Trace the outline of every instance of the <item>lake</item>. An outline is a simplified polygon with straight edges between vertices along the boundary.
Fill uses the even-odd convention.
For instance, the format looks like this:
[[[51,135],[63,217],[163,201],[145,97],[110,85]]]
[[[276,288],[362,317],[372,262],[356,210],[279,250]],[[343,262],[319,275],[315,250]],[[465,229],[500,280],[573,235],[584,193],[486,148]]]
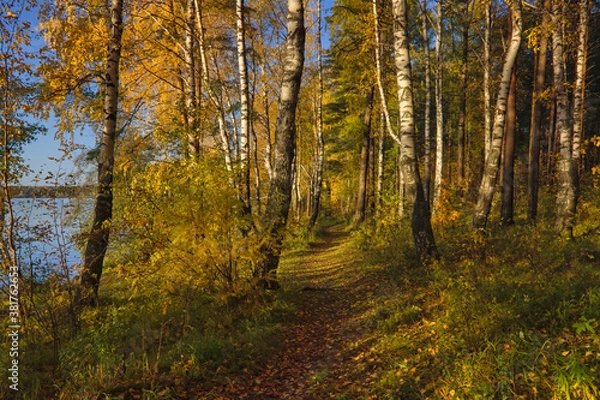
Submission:
[[[74,235],[80,231],[81,221],[81,216],[90,209],[91,199],[80,200],[67,198],[12,198],[13,210],[17,224],[16,244],[22,272],[26,277],[38,280],[43,280],[53,273],[58,273],[62,279],[70,279],[76,274],[77,268],[81,261],[81,252],[75,245]]]

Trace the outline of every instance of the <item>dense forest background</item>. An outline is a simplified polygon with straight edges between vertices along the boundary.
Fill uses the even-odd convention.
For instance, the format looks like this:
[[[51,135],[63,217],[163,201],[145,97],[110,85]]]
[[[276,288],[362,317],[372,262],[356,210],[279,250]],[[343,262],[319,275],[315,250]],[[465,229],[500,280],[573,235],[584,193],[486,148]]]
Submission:
[[[13,339],[3,342],[0,362],[9,368],[18,363],[18,392],[9,377],[0,381],[1,393],[18,398],[242,398],[253,395],[244,380],[279,359],[278,372],[292,368],[285,355],[294,330],[309,338],[323,334],[316,326],[343,325],[342,319],[327,319],[341,308],[352,310],[352,334],[334,342],[347,361],[317,360],[319,368],[292,398],[485,398],[594,399],[600,397],[600,130],[600,9],[597,1],[549,0],[514,1],[298,0],[279,1],[209,0],[107,0],[79,1],[7,0],[0,7],[0,152],[3,320],[20,333],[16,352]],[[25,145],[48,130],[60,141],[65,157],[74,157],[86,178],[85,191],[69,189],[75,209],[66,222],[35,229],[14,213],[15,188],[29,168],[22,153]],[[34,263],[25,250],[32,239],[56,244],[53,262]],[[97,145],[82,152],[72,138],[86,129],[97,133]],[[82,263],[69,266],[62,252],[65,241],[76,243]],[[71,177],[49,175],[42,185],[71,185]],[[357,379],[344,365],[366,372]],[[76,233],[64,235],[67,221]],[[343,278],[334,282],[328,267]]]

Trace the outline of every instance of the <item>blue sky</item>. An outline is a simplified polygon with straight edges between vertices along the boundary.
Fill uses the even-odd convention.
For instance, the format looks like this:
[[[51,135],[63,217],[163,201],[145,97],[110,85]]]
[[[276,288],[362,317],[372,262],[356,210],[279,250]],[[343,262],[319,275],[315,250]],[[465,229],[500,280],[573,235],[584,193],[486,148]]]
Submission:
[[[46,121],[41,123],[48,129],[46,134],[42,136],[38,136],[36,140],[25,146],[23,156],[33,172],[22,178],[20,183],[24,185],[40,185],[51,184],[43,179],[51,175],[55,177],[59,174],[67,175],[76,173],[77,169],[72,159],[66,158],[62,156],[60,140],[55,138],[56,131],[53,121]],[[81,134],[77,133],[73,135],[73,144],[83,146],[88,149],[94,147],[96,143],[97,137],[96,133],[88,129]],[[323,0],[322,6],[324,14],[329,15],[333,0]],[[328,46],[328,40],[324,37],[324,45]],[[328,31],[324,28],[323,32],[326,36]],[[82,176],[78,182],[81,183]],[[81,150],[76,153],[80,154]],[[54,179],[50,181],[54,183]]]

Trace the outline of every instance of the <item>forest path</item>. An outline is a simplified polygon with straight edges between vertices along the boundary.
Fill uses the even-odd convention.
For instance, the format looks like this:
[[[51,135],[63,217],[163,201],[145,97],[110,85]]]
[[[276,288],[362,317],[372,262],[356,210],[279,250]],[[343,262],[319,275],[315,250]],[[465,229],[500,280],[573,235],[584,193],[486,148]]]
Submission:
[[[384,290],[384,283],[366,270],[365,263],[361,261],[360,250],[356,249],[341,226],[329,227],[325,241],[315,245],[308,250],[284,255],[280,267],[280,281],[287,290],[297,291],[298,310],[294,319],[285,329],[282,348],[265,367],[252,375],[236,377],[225,387],[213,388],[210,399],[254,399],[259,400],[292,399],[350,399],[365,398],[370,383],[371,371],[377,367],[377,357],[368,353],[374,340],[369,338],[369,329],[365,321],[366,314],[371,310],[375,294]]]

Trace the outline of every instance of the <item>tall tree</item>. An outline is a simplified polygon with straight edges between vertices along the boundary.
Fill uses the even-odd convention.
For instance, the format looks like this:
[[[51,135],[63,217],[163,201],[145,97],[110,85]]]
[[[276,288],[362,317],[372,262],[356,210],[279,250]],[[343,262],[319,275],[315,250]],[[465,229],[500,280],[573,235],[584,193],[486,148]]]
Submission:
[[[513,68],[507,103],[505,134],[503,150],[502,169],[502,182],[501,222],[505,225],[511,225],[514,221],[514,174],[515,152],[516,128],[516,107],[517,71],[516,64]]]
[[[237,44],[237,49],[240,89],[240,124],[239,147],[239,169],[241,198],[244,204],[246,214],[251,212],[250,168],[249,156],[250,152],[250,132],[251,128],[250,113],[250,106],[248,78],[248,71],[245,39],[246,35],[246,30],[244,6],[244,0],[236,0]]]
[[[485,7],[485,28],[483,41],[484,49],[484,78],[483,82],[484,88],[484,160],[487,159],[491,144],[492,134],[492,117],[491,94],[491,81],[490,77],[491,73],[491,41],[492,19],[492,0],[486,0]]]
[[[429,204],[431,197],[431,141],[431,65],[428,30],[429,30],[427,7],[427,0],[422,0],[421,5],[422,21],[421,30],[423,43],[425,67],[425,95],[424,130],[424,176],[423,180],[424,194],[427,201]]]
[[[551,0],[544,0],[544,10],[546,11],[541,13],[541,25],[542,27],[536,49],[532,101],[532,108],[530,125],[529,142],[528,183],[528,190],[527,195],[528,199],[527,218],[529,224],[534,224],[537,217],[539,184],[540,158],[540,144],[542,116],[542,101],[541,97],[544,90],[544,86],[546,71],[546,67],[548,40],[548,33],[550,30],[550,12]]]
[[[375,207],[376,215],[380,216],[381,207],[382,203],[382,199],[384,180],[384,172],[385,164],[384,166],[385,140],[385,117],[384,113],[380,110],[380,122],[378,138],[378,150],[376,188],[375,203]]]
[[[22,177],[27,168],[22,155],[24,145],[34,139],[36,135],[44,132],[43,128],[29,121],[35,96],[35,84],[30,62],[35,56],[27,50],[31,43],[32,31],[24,16],[33,4],[29,1],[9,1],[4,3],[0,18],[0,269],[6,273],[20,272],[16,240],[17,228],[9,186],[16,184]]]
[[[469,2],[465,2],[460,9],[462,24],[462,38],[461,71],[460,76],[459,99],[458,135],[457,158],[457,186],[461,192],[466,177],[465,154],[466,150],[465,146],[466,142],[467,110],[467,84],[469,56],[469,39],[470,17]]]
[[[108,48],[104,81],[104,117],[102,131],[98,169],[98,180],[92,227],[88,237],[84,255],[84,262],[81,274],[78,298],[82,304],[96,304],[99,284],[102,273],[104,258],[108,247],[113,203],[113,182],[115,141],[117,133],[117,122],[119,91],[119,67],[121,55],[121,42],[123,31],[123,0],[114,0],[107,4],[110,12]]]
[[[354,216],[354,221],[357,225],[364,221],[367,207],[367,186],[371,143],[371,129],[374,87],[371,87],[368,91],[366,99],[362,130],[362,141],[359,165],[359,174],[357,198]]]
[[[198,44],[200,55],[200,59],[202,70],[202,82],[207,91],[208,97],[216,109],[217,114],[219,137],[219,142],[228,172],[233,172],[233,161],[234,157],[231,147],[231,143],[232,139],[228,133],[226,126],[225,113],[225,108],[222,101],[218,97],[214,90],[209,73],[209,67],[206,44],[205,33],[206,29],[204,24],[203,11],[203,0],[193,0],[195,8],[198,37]]]
[[[583,137],[584,97],[585,99],[585,84],[587,72],[588,34],[588,29],[590,9],[590,4],[589,0],[580,0],[579,9],[578,40],[576,61],[575,82],[573,89],[573,139],[572,146],[573,150],[572,155],[575,166],[575,171],[576,179],[578,182],[579,167],[581,155],[581,144]]]
[[[323,99],[324,85],[322,55],[322,0],[317,0],[317,82],[315,135],[314,170],[312,194],[313,198],[311,204],[312,208],[308,225],[310,230],[315,224],[319,214],[321,203],[321,197],[324,163],[324,148],[323,125]]]
[[[443,29],[443,0],[438,0],[437,8],[436,35],[435,53],[436,57],[435,84],[436,129],[436,147],[434,179],[434,199],[433,203],[434,211],[436,210],[441,196],[443,168],[443,163],[444,145],[443,147],[444,135],[443,90],[443,56],[442,51]]]
[[[197,116],[198,112],[197,83],[196,53],[195,36],[195,13],[193,0],[186,0],[185,9],[185,16],[184,35],[185,39],[183,49],[184,54],[185,70],[183,74],[183,82],[184,86],[183,90],[185,102],[185,109],[184,113],[185,119],[185,126],[188,142],[188,150],[189,156],[193,158],[198,156],[200,151],[200,144],[198,128],[198,120]]]
[[[565,15],[560,1],[554,0],[552,7],[552,19],[553,23],[552,44],[553,78],[556,103],[556,128],[560,143],[558,167],[558,184],[556,230],[560,232],[566,231],[572,236],[573,221],[575,214],[576,207],[575,170],[572,155],[572,128],[569,113],[569,101],[565,83],[566,78],[565,69],[565,61],[563,37]]]
[[[258,285],[266,289],[273,289],[278,287],[276,272],[279,261],[283,236],[283,230],[287,221],[291,198],[292,180],[292,167],[295,149],[295,120],[304,62],[305,36],[303,0],[287,0],[287,36],[285,46],[285,62],[275,129],[275,138],[273,172],[264,222],[265,230],[265,238],[261,248],[263,259],[256,269],[255,276]]]
[[[400,158],[406,191],[406,195],[417,256],[421,261],[425,261],[429,258],[438,256],[432,229],[428,202],[426,201],[420,176],[415,144],[414,96],[412,87],[407,16],[407,7],[406,0],[393,0],[394,32],[394,48],[400,119]]]
[[[512,72],[521,42],[522,25],[521,6],[521,0],[516,0],[512,2],[512,16],[511,20],[512,28],[512,34],[502,70],[501,81],[498,91],[493,128],[492,130],[493,134],[488,156],[485,162],[484,171],[479,190],[478,200],[474,210],[473,221],[473,227],[477,229],[485,229],[492,203],[498,171],[504,133],[505,116]]]
[[[400,139],[394,130],[391,121],[391,119],[385,91],[385,87],[383,77],[383,69],[381,51],[382,53],[382,43],[380,31],[380,26],[378,6],[378,0],[372,0],[373,19],[375,42],[374,51],[375,49],[375,59],[377,80],[377,84],[381,106],[382,111],[384,116],[385,126],[389,135],[394,138],[399,143]]]

